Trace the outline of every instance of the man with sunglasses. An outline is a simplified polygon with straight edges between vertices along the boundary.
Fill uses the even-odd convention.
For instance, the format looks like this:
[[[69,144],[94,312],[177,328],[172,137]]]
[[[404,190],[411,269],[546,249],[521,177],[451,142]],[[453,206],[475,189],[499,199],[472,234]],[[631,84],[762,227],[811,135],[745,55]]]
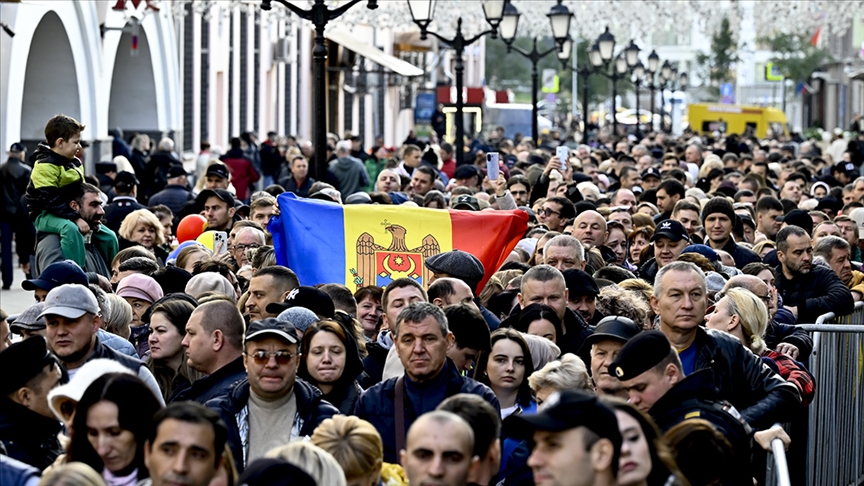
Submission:
[[[559,196],[548,198],[543,204],[542,208],[538,213],[538,218],[541,224],[546,225],[550,231],[562,231],[568,219],[576,217],[576,212],[574,204],[570,200],[565,197]]]
[[[296,330],[291,324],[271,318],[251,322],[244,338],[243,361],[249,378],[237,383],[226,395],[208,402],[207,406],[219,412],[228,429],[228,442],[238,471],[242,471],[250,462],[263,457],[271,449],[311,435],[315,428],[325,420],[339,413],[338,409],[323,399],[318,389],[296,377],[301,355]]]

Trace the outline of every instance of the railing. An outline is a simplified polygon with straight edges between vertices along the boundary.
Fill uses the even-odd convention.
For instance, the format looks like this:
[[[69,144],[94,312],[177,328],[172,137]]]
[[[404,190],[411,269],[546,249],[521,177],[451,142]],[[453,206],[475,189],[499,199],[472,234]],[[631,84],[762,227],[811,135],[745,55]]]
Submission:
[[[852,314],[837,317],[832,312],[819,317],[815,324],[797,326],[813,334],[813,352],[810,358],[810,371],[814,377],[817,388],[817,396],[809,408],[809,421],[807,463],[807,485],[812,486],[856,486],[864,483],[864,394],[864,303],[858,302]],[[775,453],[775,459],[779,468],[779,456]]]
[[[788,467],[784,443],[781,439],[777,438],[771,442],[772,453],[774,461],[768,463],[768,469],[766,473],[766,477],[765,484],[773,486],[791,486],[791,482]],[[775,426],[780,426],[780,424],[775,424]]]

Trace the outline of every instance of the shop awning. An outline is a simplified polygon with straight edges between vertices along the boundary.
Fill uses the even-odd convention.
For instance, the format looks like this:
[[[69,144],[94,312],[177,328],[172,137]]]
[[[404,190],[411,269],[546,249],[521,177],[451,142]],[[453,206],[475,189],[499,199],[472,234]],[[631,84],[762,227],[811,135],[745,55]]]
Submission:
[[[325,37],[330,40],[339,44],[343,47],[397,74],[407,77],[411,77],[422,76],[425,71],[411,64],[396,57],[387,54],[376,47],[360,40],[348,33],[338,30],[332,29],[325,32]]]

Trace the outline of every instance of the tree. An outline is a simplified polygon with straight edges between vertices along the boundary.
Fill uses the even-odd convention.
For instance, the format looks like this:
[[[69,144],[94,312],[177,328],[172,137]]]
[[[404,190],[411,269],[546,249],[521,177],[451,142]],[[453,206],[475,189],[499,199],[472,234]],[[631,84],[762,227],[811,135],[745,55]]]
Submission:
[[[696,59],[701,71],[702,79],[707,79],[709,86],[714,93],[719,96],[719,85],[735,80],[731,67],[740,60],[737,53],[738,47],[733,35],[728,17],[724,17],[721,22],[720,28],[712,35],[710,53],[699,52]]]
[[[832,57],[828,51],[814,46],[806,35],[778,33],[771,37],[762,37],[758,41],[776,54],[771,59],[774,65],[785,78],[792,80],[796,83],[806,81],[819,67],[832,60]]]

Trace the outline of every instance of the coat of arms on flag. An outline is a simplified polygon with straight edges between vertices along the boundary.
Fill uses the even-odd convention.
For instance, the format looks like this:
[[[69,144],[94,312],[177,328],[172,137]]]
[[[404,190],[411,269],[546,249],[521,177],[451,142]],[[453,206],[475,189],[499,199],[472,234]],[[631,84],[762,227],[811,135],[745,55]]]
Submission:
[[[374,237],[367,232],[362,233],[357,240],[356,248],[357,256],[357,267],[351,271],[354,276],[354,284],[359,288],[365,286],[374,285],[382,287],[399,278],[410,278],[424,287],[429,280],[430,273],[424,264],[425,259],[441,252],[440,246],[436,238],[431,234],[427,234],[422,240],[419,246],[412,249],[407,248],[406,239],[408,231],[405,227],[395,224],[389,224],[386,219],[382,224],[391,235],[390,245],[386,248],[376,243]]]

